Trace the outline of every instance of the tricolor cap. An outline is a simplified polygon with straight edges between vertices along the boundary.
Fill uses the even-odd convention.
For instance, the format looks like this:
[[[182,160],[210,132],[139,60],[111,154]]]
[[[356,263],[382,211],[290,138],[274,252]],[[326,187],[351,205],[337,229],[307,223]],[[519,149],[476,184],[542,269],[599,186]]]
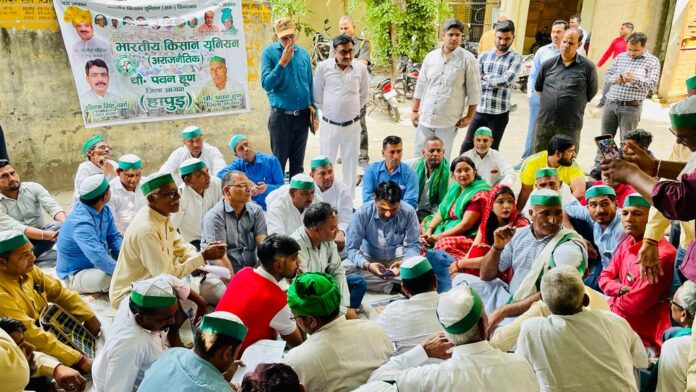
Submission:
[[[177,298],[169,279],[164,274],[159,276],[144,280],[133,282],[131,285],[131,291],[130,298],[132,302],[141,307],[146,308],[167,308],[176,302]]]
[[[696,89],[696,75],[694,75],[686,80],[686,84],[687,90],[688,91]]]
[[[630,194],[625,198],[623,206],[626,207],[651,207],[650,203],[642,196],[638,193],[633,193],[631,194]]]
[[[414,256],[407,259],[401,264],[400,269],[400,274],[402,279],[413,279],[417,278],[421,276],[427,272],[432,270],[432,267],[427,258],[423,256]]]
[[[235,152],[237,144],[243,140],[248,140],[246,136],[239,134],[237,134],[231,138],[229,143],[229,147],[232,152]]]
[[[184,129],[181,133],[183,139],[189,139],[197,137],[202,135],[202,132],[200,128],[194,125],[195,126],[189,126]]]
[[[21,232],[17,230],[8,230],[0,232],[0,254],[3,254],[12,251],[29,242],[28,238]]]
[[[311,160],[311,167],[312,169],[320,167],[323,167],[331,164],[331,162],[327,156],[317,156]]]
[[[311,190],[315,190],[315,184],[313,179],[308,175],[303,173],[299,173],[292,177],[290,183],[290,189]]]
[[[174,180],[171,174],[162,172],[158,172],[148,176],[147,180],[142,183],[141,188],[144,195],[147,195],[165,185],[170,184],[175,184]]]
[[[109,186],[108,182],[106,178],[103,174],[95,174],[84,179],[80,184],[78,188],[78,192],[81,199],[88,200],[92,200],[102,195],[107,191]]]
[[[559,192],[549,189],[539,189],[533,191],[530,196],[530,206],[561,206],[562,204],[561,197]]]
[[[480,127],[475,131],[474,136],[483,135],[483,136],[487,136],[492,138],[493,136],[492,130],[490,128],[483,126],[481,127]]]
[[[448,291],[442,294],[438,302],[436,313],[439,321],[445,331],[451,334],[463,334],[470,330],[477,325],[483,314],[484,310],[482,301],[478,293],[472,288],[466,284],[462,284],[454,287]]]
[[[693,95],[673,105],[670,110],[670,115],[671,125],[675,127],[696,128],[696,95]]]
[[[333,277],[323,272],[308,272],[295,277],[287,292],[287,297],[288,305],[293,312],[302,316],[327,316],[333,314],[340,308],[341,298],[340,290],[336,281]]]
[[[241,343],[244,339],[247,333],[248,329],[239,317],[229,312],[223,311],[216,311],[204,316],[198,328],[201,332],[203,332],[215,335],[222,335],[230,337]]]
[[[555,168],[550,167],[546,167],[544,168],[538,169],[535,174],[536,179],[548,177],[558,177],[559,175],[558,170]]]
[[[205,163],[201,160],[197,158],[189,158],[182,162],[179,167],[179,172],[181,176],[184,176],[203,169],[207,167]]]
[[[133,154],[127,154],[120,157],[118,161],[118,168],[124,170],[136,170],[142,168],[142,163],[141,159],[137,156]]]
[[[589,188],[586,192],[585,197],[588,202],[592,197],[606,196],[612,196],[614,199],[616,196],[615,190],[609,186],[605,185],[596,185]]]
[[[226,59],[220,56],[215,55],[210,58],[209,63],[210,64],[215,63],[213,62],[218,62],[222,63],[226,65]]]
[[[102,136],[97,134],[98,135],[94,135],[87,139],[83,145],[82,152],[85,155],[87,155],[87,151],[98,143],[101,142],[105,141],[105,140]]]

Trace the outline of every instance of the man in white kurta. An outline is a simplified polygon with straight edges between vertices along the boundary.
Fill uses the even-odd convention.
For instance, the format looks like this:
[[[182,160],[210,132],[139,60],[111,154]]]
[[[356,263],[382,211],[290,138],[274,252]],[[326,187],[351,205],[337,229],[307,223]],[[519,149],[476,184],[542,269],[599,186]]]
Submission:
[[[546,318],[536,317],[523,321],[515,353],[528,361],[534,369],[542,391],[638,391],[634,374],[634,368],[643,369],[648,367],[648,357],[641,340],[624,319],[608,311],[595,311],[583,309],[583,305],[589,304],[589,299],[585,294],[583,281],[575,269],[569,266],[558,266],[544,274],[541,284],[541,296],[553,315]]]
[[[556,191],[560,194],[562,204],[565,205],[577,199],[573,196],[572,191],[568,184],[563,183],[560,179],[557,169],[549,167],[537,170],[535,174],[535,190],[548,189]],[[529,210],[532,208],[530,199],[528,199],[522,212],[523,215],[528,219],[530,219]]]
[[[351,192],[343,181],[335,179],[335,176],[332,161],[326,156],[318,156],[311,160],[311,171],[310,176],[313,178],[316,185],[315,194],[320,200],[329,204],[338,211],[338,218],[339,222],[338,226],[340,231],[344,236],[353,213],[353,197]]]
[[[321,111],[321,119],[319,133],[321,154],[329,157],[331,162],[335,162],[339,149],[342,162],[342,180],[347,184],[351,185],[350,192],[354,194],[357,172],[360,143],[361,125],[360,127],[361,110],[367,103],[369,88],[369,75],[367,66],[358,60],[353,59],[353,40],[346,35],[340,35],[331,42],[336,56],[323,61],[317,65],[314,78],[314,98]]]
[[[131,154],[127,154],[119,158],[118,163],[117,172],[118,176],[109,182],[111,193],[111,198],[108,204],[112,211],[115,223],[119,232],[123,235],[136,213],[147,204],[146,200],[140,188],[140,182],[142,175],[142,162],[138,156]]]
[[[173,151],[163,165],[160,167],[159,172],[164,172],[172,174],[178,186],[182,183],[181,177],[178,170],[182,162],[190,158],[197,158],[203,161],[210,170],[212,175],[217,175],[226,165],[223,155],[218,148],[209,144],[204,141],[204,136],[200,128],[194,125],[186,127],[182,132],[183,146],[178,148]]]
[[[82,153],[88,159],[79,165],[74,180],[73,202],[77,202],[79,198],[79,186],[84,179],[96,174],[104,174],[108,181],[112,180],[116,175],[116,171],[117,163],[110,159],[111,148],[101,135],[93,135],[83,144]]]
[[[301,173],[292,177],[289,187],[288,193],[283,193],[281,188],[271,193],[267,199],[273,200],[268,205],[268,209],[266,217],[268,235],[277,234],[290,235],[303,225],[304,213],[309,206],[317,202],[314,194],[315,190],[315,184],[312,178],[305,174]],[[270,196],[278,191],[278,195],[275,199]]]
[[[477,174],[491,185],[504,184],[509,186],[513,184],[516,174],[512,167],[507,161],[502,153],[491,148],[493,141],[493,135],[491,130],[487,127],[481,127],[475,131],[473,140],[474,148],[463,153],[463,155],[469,157],[475,164]]]

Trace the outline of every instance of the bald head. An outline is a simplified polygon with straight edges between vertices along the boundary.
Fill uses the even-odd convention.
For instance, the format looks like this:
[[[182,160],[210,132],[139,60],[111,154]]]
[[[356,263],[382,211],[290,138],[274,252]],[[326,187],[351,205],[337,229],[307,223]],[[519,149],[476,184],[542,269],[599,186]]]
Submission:
[[[496,23],[499,23],[504,21],[508,21],[509,19],[508,17],[504,15],[500,15],[500,17],[499,15],[496,21]]]
[[[560,47],[563,60],[568,61],[574,59],[577,51],[581,43],[582,37],[582,31],[576,28],[570,28],[565,31]]]

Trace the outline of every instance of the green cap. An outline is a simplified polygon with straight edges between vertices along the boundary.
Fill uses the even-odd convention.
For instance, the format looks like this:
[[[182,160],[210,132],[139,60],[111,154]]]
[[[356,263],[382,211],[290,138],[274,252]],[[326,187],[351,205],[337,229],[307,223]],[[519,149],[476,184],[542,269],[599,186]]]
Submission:
[[[232,152],[236,152],[235,151],[237,144],[243,140],[248,140],[246,136],[239,134],[237,134],[231,138],[229,143],[229,147]]]
[[[100,142],[102,142],[106,140],[100,135],[93,135],[83,144],[82,153],[87,156],[87,151],[95,145]]]
[[[183,130],[181,134],[184,140],[185,139],[189,139],[203,135],[202,134],[202,132],[200,128],[196,126],[188,126]]]
[[[167,173],[158,172],[153,174],[149,176],[147,180],[142,183],[141,188],[144,195],[146,195],[153,191],[154,191],[163,186],[169,184],[174,184],[175,182],[171,174]]]
[[[142,164],[141,159],[137,156],[133,154],[127,154],[120,157],[118,161],[118,168],[124,170],[136,170],[142,168]]]
[[[209,63],[218,62],[220,62],[226,65],[226,60],[222,57],[215,55],[217,56],[212,56],[209,61]]]
[[[601,196],[613,196],[615,199],[616,195],[615,190],[609,186],[605,185],[597,185],[589,188],[586,192],[585,197],[588,202],[590,198]]]
[[[433,269],[427,258],[422,256],[414,256],[407,259],[401,264],[400,269],[400,274],[402,279],[413,279],[418,277]]]
[[[436,313],[439,321],[446,332],[453,334],[462,334],[472,329],[480,320],[484,311],[482,300],[477,292],[465,283],[454,287],[448,291],[442,294],[438,302]]]
[[[541,189],[539,190],[535,190],[531,193],[530,198],[530,206],[561,206],[562,202],[560,194],[558,192],[548,189]]]
[[[696,89],[696,75],[694,75],[686,80],[686,83],[687,91]]]
[[[490,128],[483,126],[481,127],[480,127],[475,131],[474,136],[482,135],[487,136],[492,138],[493,136],[492,130]]]
[[[12,251],[29,242],[28,238],[21,232],[17,230],[8,230],[0,233],[0,254],[3,254]]]
[[[320,272],[308,272],[295,277],[287,292],[288,305],[293,312],[302,316],[326,316],[335,312],[340,308],[341,296],[340,290],[334,278],[326,273]]]
[[[643,197],[638,193],[633,193],[631,194],[630,194],[625,198],[623,206],[626,207],[647,207],[647,208],[651,207],[650,203]]]
[[[189,158],[182,162],[179,167],[179,172],[181,176],[184,176],[203,169],[207,167],[205,163],[201,160],[197,158]]]
[[[670,110],[670,115],[671,125],[675,127],[696,128],[696,95],[693,95],[673,105]]]
[[[146,308],[167,308],[176,302],[176,296],[170,280],[167,275],[160,275],[149,279],[133,282],[131,288],[130,298],[132,302],[141,307]]]
[[[80,198],[86,200],[91,200],[96,198],[102,195],[106,192],[109,187],[108,182],[106,178],[103,174],[95,174],[86,178],[79,184],[78,189],[78,193]]]
[[[237,316],[229,312],[223,311],[216,311],[204,316],[197,330],[214,335],[222,335],[230,337],[241,343],[243,342],[248,330],[241,319]]]
[[[327,156],[318,156],[311,160],[311,167],[312,169],[320,167],[322,167],[332,164]]]
[[[536,179],[548,177],[558,177],[559,175],[558,170],[555,168],[550,167],[546,167],[544,168],[538,169],[535,174]]]
[[[233,19],[232,18],[232,10],[229,8],[224,8],[222,9],[221,10],[221,22],[223,23],[227,20]]]
[[[290,183],[290,189],[311,190],[315,190],[315,183],[313,179],[308,175],[303,173],[299,173],[292,177]]]

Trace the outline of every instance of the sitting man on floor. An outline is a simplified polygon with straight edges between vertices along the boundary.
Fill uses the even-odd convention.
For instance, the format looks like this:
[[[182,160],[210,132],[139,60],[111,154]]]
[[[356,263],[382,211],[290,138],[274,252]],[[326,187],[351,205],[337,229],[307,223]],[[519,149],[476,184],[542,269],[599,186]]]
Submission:
[[[618,208],[622,208],[624,203],[625,198],[630,194],[635,193],[635,191],[630,185],[621,183],[617,183],[611,180],[606,174],[601,174],[601,180],[596,181],[590,186],[606,185],[614,189],[616,196],[616,205]],[[587,201],[584,195],[579,201],[581,205],[586,206]]]
[[[475,290],[466,285],[460,285],[442,294],[437,306],[437,317],[445,331],[431,335],[422,343],[403,354],[394,356],[372,374],[369,381],[393,381],[399,391],[456,391],[464,389],[475,391],[508,391],[535,392],[539,390],[532,368],[523,359],[512,354],[504,353],[492,347],[486,340],[488,328],[487,319],[481,299]],[[423,365],[427,360],[435,358],[445,360],[440,363]]]
[[[650,205],[643,197],[636,193],[628,196],[621,211],[621,223],[627,236],[617,247],[610,263],[599,275],[599,286],[608,297],[611,310],[628,321],[632,328],[640,337],[646,347],[653,355],[659,355],[664,331],[671,326],[669,297],[676,254],[676,249],[663,237],[657,244],[660,264],[663,274],[657,282],[651,283],[641,275],[641,266],[637,261],[649,215]]]
[[[140,189],[140,185],[142,176],[142,164],[141,160],[138,156],[131,154],[127,154],[120,157],[118,161],[118,165],[116,171],[118,175],[109,182],[111,194],[111,198],[108,205],[111,208],[115,223],[122,237],[135,214],[146,204],[146,200]]]
[[[56,252],[51,251],[55,243],[62,224],[66,218],[66,213],[43,186],[34,182],[21,181],[20,177],[8,160],[0,159],[0,231],[13,230],[23,232],[30,240],[34,246],[34,251],[38,261],[56,260]],[[46,212],[52,217],[53,221],[47,223],[44,217]]]
[[[243,172],[253,184],[252,195],[252,200],[260,206],[264,212],[267,208],[266,197],[273,191],[285,184],[282,170],[278,159],[274,155],[258,152],[256,152],[251,142],[243,135],[238,134],[231,138],[229,146],[235,157],[232,163],[220,171],[217,175],[221,180],[226,173],[233,170]]]
[[[300,382],[298,377],[294,370],[289,366],[283,363],[261,363],[252,371],[245,374],[239,392],[264,392],[268,391],[277,392],[305,392],[305,388]]]
[[[389,293],[400,288],[401,281],[398,268],[404,258],[420,255],[422,249],[420,241],[420,231],[415,209],[401,200],[401,190],[398,184],[392,181],[383,181],[376,186],[373,196],[374,200],[363,204],[355,212],[352,218],[348,229],[346,246],[348,258],[344,263],[347,276],[357,274],[363,277],[367,282],[367,289],[376,292]]]
[[[445,156],[448,152],[446,151],[442,140],[436,136],[426,138],[423,148],[421,157],[411,159],[405,162],[415,171],[417,176],[419,189],[418,195],[417,214],[420,223],[428,216],[437,211],[440,203],[446,196],[449,186],[449,161]]]
[[[395,354],[403,354],[419,344],[430,335],[444,330],[437,317],[436,310],[438,301],[440,297],[437,292],[437,279],[429,260],[422,256],[415,256],[407,259],[400,266],[402,292],[407,296],[409,300],[398,300],[388,304],[379,315],[377,322],[385,329],[396,348]]]
[[[117,309],[122,299],[128,295],[131,289],[131,282],[147,279],[163,274],[168,274],[179,278],[183,278],[210,260],[221,266],[232,268],[222,258],[225,254],[226,248],[224,244],[215,242],[209,244],[199,253],[193,245],[186,242],[170,223],[170,214],[179,211],[179,194],[172,175],[168,173],[154,173],[142,184],[141,188],[147,199],[148,205],[140,210],[134,218],[124,239],[109,291],[111,305]],[[204,293],[204,281],[200,290]]]
[[[96,174],[102,174],[110,181],[117,176],[116,170],[117,163],[110,159],[111,148],[102,136],[98,135],[93,135],[83,144],[82,153],[88,160],[81,162],[78,168],[74,180],[73,202],[79,201],[79,186],[84,179]]]
[[[563,206],[564,205],[576,199],[573,195],[569,186],[561,181],[559,177],[559,173],[556,168],[544,167],[536,171],[535,175],[534,190],[549,189],[560,193]],[[531,209],[531,205],[529,199],[528,199],[524,207],[524,209],[521,213],[525,218],[530,219],[529,212]]]
[[[310,176],[313,178],[316,185],[315,190],[315,197],[322,201],[327,203],[337,211],[338,215],[338,232],[335,239],[339,252],[343,252],[345,247],[345,235],[353,213],[353,197],[351,192],[343,181],[335,180],[333,165],[327,157],[323,156],[318,156],[311,160],[311,171]]]
[[[241,346],[239,353],[240,357],[247,347],[259,340],[266,339],[277,339],[278,334],[292,347],[297,346],[303,342],[304,337],[297,325],[288,306],[286,291],[288,287],[288,280],[295,278],[300,265],[299,254],[300,247],[294,239],[281,235],[270,235],[259,246],[257,252],[260,264],[257,268],[246,267],[235,274],[217,306],[215,311],[225,311],[237,315],[248,328],[248,332]]]
[[[402,138],[395,136],[387,136],[383,141],[382,155],[384,160],[373,163],[366,169],[362,182],[362,199],[364,203],[371,202],[379,184],[386,181],[390,181],[395,183],[399,186],[405,202],[415,209],[418,208],[419,187],[418,177],[413,169],[401,161],[403,154]]]
[[[175,180],[177,184],[181,184],[182,180],[178,172],[179,167],[181,163],[190,158],[197,158],[203,161],[210,170],[212,175],[217,175],[226,165],[224,158],[219,149],[205,142],[203,133],[199,127],[193,125],[185,128],[181,133],[183,140],[183,146],[179,147],[173,151],[163,165],[160,167],[159,172],[171,174]]]
[[[101,330],[101,324],[95,314],[76,292],[66,289],[59,280],[46,274],[40,269],[34,266],[35,257],[32,251],[32,246],[27,237],[20,232],[11,230],[0,232],[0,316],[10,317],[20,321],[27,329],[24,333],[24,339],[38,350],[57,359],[63,364],[85,373],[90,373],[93,361],[83,353],[60,341],[57,336],[39,326],[40,314],[49,303],[55,304],[81,322],[83,327],[93,336],[98,336]]]
[[[589,302],[581,277],[572,266],[559,266],[543,275],[541,282],[541,295],[552,314],[548,318],[534,317],[523,322],[515,353],[526,359],[533,366],[541,391],[638,391],[634,368],[643,369],[648,367],[648,358],[639,337],[625,320],[610,312],[583,309]]]
[[[308,391],[348,392],[365,383],[372,372],[392,355],[393,346],[384,330],[375,321],[363,320],[348,320],[340,314],[341,291],[336,281],[329,275],[322,272],[309,272],[300,275],[294,279],[287,292],[288,304],[300,328],[310,336],[305,342],[289,351],[285,357],[285,362],[296,371],[301,382]],[[361,347],[354,347],[357,342]]]
[[[79,192],[80,198],[64,223],[57,241],[57,256],[56,273],[69,289],[82,293],[100,293],[108,291],[116,263],[122,244],[122,238],[116,226],[110,209],[107,204],[111,196],[110,187],[104,175],[96,174],[82,181]]]
[[[474,162],[477,169],[477,174],[492,186],[498,184],[512,185],[516,174],[513,168],[506,160],[503,153],[491,148],[493,141],[493,134],[490,128],[484,126],[477,129],[474,134],[473,141],[474,146],[471,150],[465,151],[462,155],[469,157]]]
[[[574,231],[562,227],[563,212],[560,195],[555,191],[544,189],[533,191],[530,197],[532,207],[530,213],[532,225],[517,229],[506,226],[496,229],[494,233],[494,244],[481,261],[480,278],[469,274],[458,274],[453,281],[453,286],[466,281],[480,293],[489,316],[489,324],[491,328],[506,318],[519,316],[528,310],[532,304],[540,299],[537,283],[540,276],[558,265],[569,265],[577,269],[583,275],[587,267],[587,251],[582,237]],[[497,277],[499,272],[503,272],[512,267],[513,273],[509,286]]]
[[[272,195],[268,199],[268,210],[266,216],[268,232],[270,234],[290,235],[301,227],[306,209],[311,205],[319,201],[315,196],[315,182],[310,176],[303,173],[294,175],[290,181],[288,193],[281,193],[282,189],[276,190],[277,194],[277,198]]]

